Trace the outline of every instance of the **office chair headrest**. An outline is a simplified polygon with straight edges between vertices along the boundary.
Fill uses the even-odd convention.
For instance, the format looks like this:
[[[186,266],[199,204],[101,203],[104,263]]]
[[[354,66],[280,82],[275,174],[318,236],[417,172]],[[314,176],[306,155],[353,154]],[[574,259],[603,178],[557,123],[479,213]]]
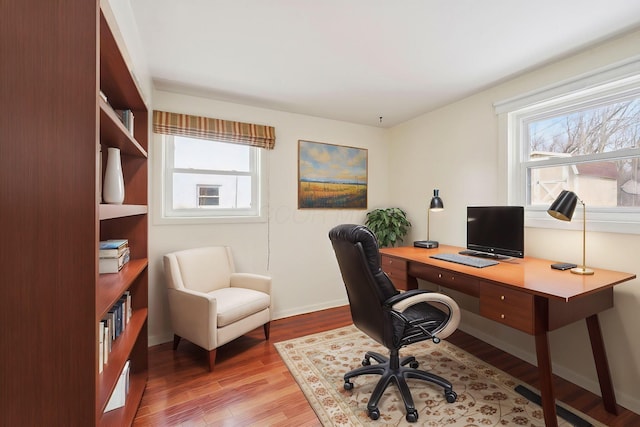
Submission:
[[[354,245],[360,243],[363,249],[367,261],[370,266],[372,271],[376,271],[380,268],[379,259],[379,252],[377,239],[373,232],[364,225],[350,224],[343,224],[337,226],[330,230],[329,237],[331,241],[342,241],[350,243]]]

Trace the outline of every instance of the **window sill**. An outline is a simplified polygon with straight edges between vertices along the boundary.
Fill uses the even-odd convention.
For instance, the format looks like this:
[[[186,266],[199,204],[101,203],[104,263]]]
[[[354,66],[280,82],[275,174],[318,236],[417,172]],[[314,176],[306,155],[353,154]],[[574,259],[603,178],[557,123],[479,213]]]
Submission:
[[[191,225],[214,224],[230,224],[253,223],[265,223],[267,220],[265,216],[261,216],[231,217],[233,216],[225,217],[167,217],[159,216],[152,219],[154,225]]]
[[[590,212],[587,207],[587,215],[586,232],[599,232],[629,234],[640,234],[640,215],[636,212],[614,213]],[[555,219],[548,215],[544,209],[527,209],[525,212],[525,227],[553,229],[574,230],[582,230],[583,224],[583,213],[581,209],[577,209],[573,217],[572,221],[563,221]]]

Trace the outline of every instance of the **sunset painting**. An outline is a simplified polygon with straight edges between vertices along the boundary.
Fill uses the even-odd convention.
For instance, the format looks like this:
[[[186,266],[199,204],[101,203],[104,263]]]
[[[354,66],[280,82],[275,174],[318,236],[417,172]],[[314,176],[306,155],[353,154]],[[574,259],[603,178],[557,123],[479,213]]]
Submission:
[[[301,210],[305,208],[322,209],[367,209],[367,159],[368,151],[364,149],[309,141],[299,140],[298,191],[298,206]]]

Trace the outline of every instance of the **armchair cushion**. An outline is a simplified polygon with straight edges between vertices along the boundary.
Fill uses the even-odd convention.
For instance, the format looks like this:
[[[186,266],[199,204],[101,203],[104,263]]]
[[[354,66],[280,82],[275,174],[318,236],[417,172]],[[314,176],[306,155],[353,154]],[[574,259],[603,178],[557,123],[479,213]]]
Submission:
[[[209,293],[209,295],[217,300],[217,324],[218,328],[224,327],[246,317],[259,312],[270,307],[271,303],[271,299],[269,295],[263,292],[253,290],[244,288],[222,288]]]
[[[186,287],[192,290],[203,292],[209,292],[213,290],[229,286],[230,277],[234,270],[231,255],[228,248],[224,247],[206,247],[186,250],[174,253],[173,257],[177,265],[175,266],[179,276],[177,282],[172,285],[176,287]]]

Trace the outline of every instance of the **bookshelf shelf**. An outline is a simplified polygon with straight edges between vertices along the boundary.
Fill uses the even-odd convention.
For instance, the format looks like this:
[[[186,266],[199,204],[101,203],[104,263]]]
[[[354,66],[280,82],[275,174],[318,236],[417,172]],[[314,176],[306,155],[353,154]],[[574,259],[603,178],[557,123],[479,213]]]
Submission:
[[[147,267],[147,259],[133,259],[125,265],[119,273],[114,273],[100,274],[98,278],[96,302],[96,311],[100,319],[104,317],[109,309],[115,304],[125,291],[134,285],[136,279],[142,275]]]
[[[112,219],[138,215],[145,215],[148,213],[148,209],[146,205],[126,205],[104,204],[100,204],[99,209],[99,219],[102,220]]]
[[[123,154],[143,157],[147,158],[147,152],[138,142],[118,118],[114,110],[101,98],[99,100],[100,110],[101,130],[100,135],[101,143],[107,146],[112,147],[119,148]]]

